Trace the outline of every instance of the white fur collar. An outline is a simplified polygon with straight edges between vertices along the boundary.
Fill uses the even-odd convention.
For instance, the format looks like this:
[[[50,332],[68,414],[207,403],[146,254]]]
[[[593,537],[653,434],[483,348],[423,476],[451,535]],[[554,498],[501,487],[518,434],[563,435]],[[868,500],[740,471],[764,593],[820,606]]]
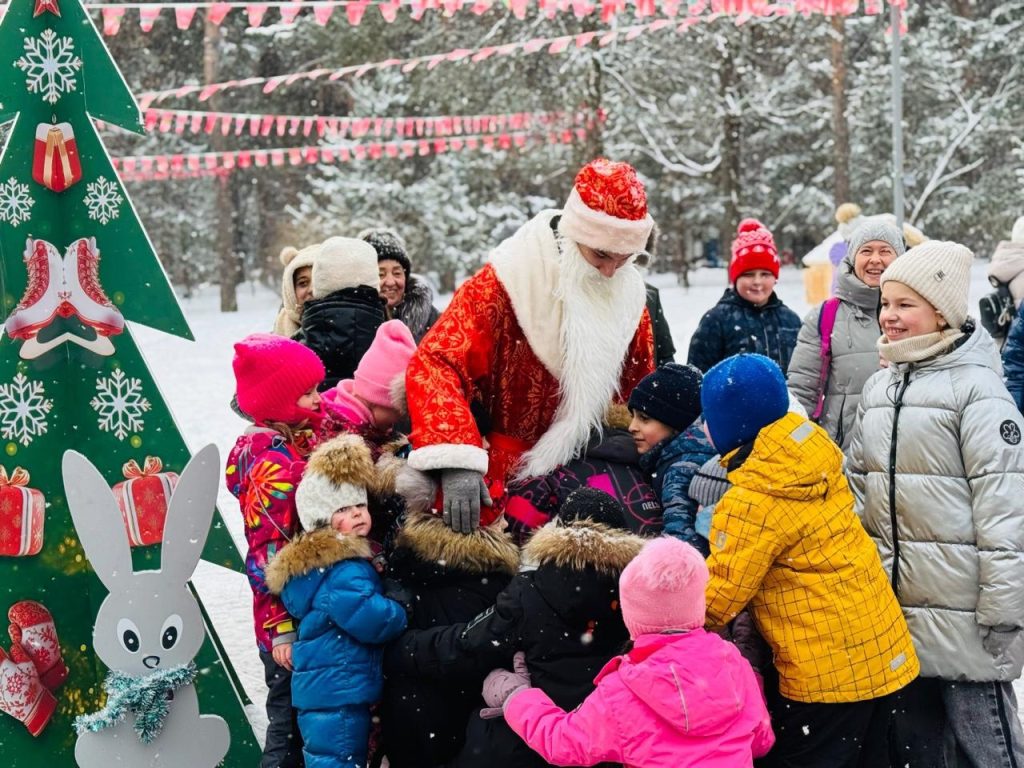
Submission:
[[[551,426],[523,459],[519,476],[544,475],[577,456],[587,441],[592,429],[599,429],[602,417],[618,389],[624,361],[644,308],[646,295],[641,275],[632,264],[620,268],[613,278],[603,278],[585,261],[573,241],[556,237],[549,223],[558,212],[551,210],[540,213],[494,251],[491,258],[497,277],[508,294],[518,322],[535,355],[560,383],[560,399]]]

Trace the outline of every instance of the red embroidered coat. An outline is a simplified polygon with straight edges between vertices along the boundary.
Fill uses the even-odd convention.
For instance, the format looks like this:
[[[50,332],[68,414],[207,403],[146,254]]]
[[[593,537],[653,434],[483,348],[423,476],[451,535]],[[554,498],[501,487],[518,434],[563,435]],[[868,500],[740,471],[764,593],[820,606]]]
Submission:
[[[533,352],[516,317],[513,305],[492,264],[488,264],[457,291],[451,303],[418,347],[407,372],[407,393],[413,428],[411,439],[414,449],[408,463],[416,469],[468,468],[488,472],[488,455],[483,452],[481,439],[468,405],[475,396],[480,398],[492,418],[489,476],[494,480],[507,481],[520,457],[543,435],[551,424],[559,401],[559,383]],[[620,396],[624,401],[637,383],[654,369],[652,324],[645,308],[626,354],[620,380]]]

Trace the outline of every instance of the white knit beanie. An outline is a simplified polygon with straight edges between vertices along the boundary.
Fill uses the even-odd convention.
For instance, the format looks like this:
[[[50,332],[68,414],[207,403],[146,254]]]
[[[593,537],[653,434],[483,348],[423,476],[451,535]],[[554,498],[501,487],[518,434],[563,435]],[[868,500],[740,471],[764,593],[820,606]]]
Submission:
[[[358,435],[343,434],[320,445],[311,455],[295,494],[295,502],[300,522],[304,530],[309,531],[329,525],[334,512],[344,507],[367,504],[366,486],[373,480],[374,466],[368,445]]]
[[[320,299],[341,289],[362,286],[367,286],[379,291],[379,272],[377,262],[377,253],[371,244],[355,238],[331,237],[322,243],[313,260],[312,279],[312,294],[315,299]]]
[[[1011,240],[1012,242],[1024,244],[1024,216],[1020,216],[1015,222],[1012,229]]]
[[[968,296],[971,266],[974,256],[973,252],[964,245],[948,241],[929,240],[906,251],[904,255],[892,262],[883,273],[880,282],[882,288],[889,280],[902,283],[921,295],[945,318],[951,328],[960,329],[968,318]]]

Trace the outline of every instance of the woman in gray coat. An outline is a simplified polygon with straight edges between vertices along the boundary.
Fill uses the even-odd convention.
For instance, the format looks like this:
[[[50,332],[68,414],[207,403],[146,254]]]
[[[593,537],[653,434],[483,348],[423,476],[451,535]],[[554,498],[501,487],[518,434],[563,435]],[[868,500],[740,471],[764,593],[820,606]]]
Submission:
[[[848,475],[864,527],[874,539],[906,617],[921,664],[921,683],[933,691],[923,706],[939,706],[949,742],[974,766],[1024,765],[1024,740],[1010,683],[1020,676],[1024,657],[1024,515],[1024,453],[1022,417],[1001,380],[995,343],[967,317],[967,298],[973,254],[960,244],[930,241],[908,251],[887,268],[881,280],[881,337],[877,347],[889,367],[874,374],[864,388],[856,427],[848,453]],[[905,750],[910,758],[942,741],[921,736],[928,731],[918,723],[906,729],[921,740]],[[911,765],[945,765],[938,758]]]
[[[880,332],[877,316],[880,297],[879,283],[883,270],[904,251],[903,239],[894,225],[881,221],[869,220],[855,229],[850,236],[846,255],[840,264],[834,298],[815,308],[805,317],[788,370],[788,387],[812,417],[822,399],[820,414],[815,419],[843,450],[847,449],[863,387],[869,377],[879,369],[879,355],[876,345]],[[823,316],[830,302],[837,300],[831,336],[831,354],[824,357],[822,342]]]

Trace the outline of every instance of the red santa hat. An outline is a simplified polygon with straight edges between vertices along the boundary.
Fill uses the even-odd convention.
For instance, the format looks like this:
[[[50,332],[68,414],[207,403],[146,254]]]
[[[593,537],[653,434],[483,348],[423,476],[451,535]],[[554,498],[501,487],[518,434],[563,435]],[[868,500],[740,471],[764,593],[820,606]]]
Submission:
[[[578,174],[559,221],[559,230],[565,237],[594,249],[616,254],[631,254],[644,251],[654,223],[648,212],[645,190],[634,169],[627,163],[598,158],[584,166]]]
[[[729,267],[729,282],[734,285],[737,278],[746,272],[757,270],[767,270],[778,279],[780,268],[779,256],[771,232],[757,219],[749,218],[741,221],[738,227],[737,235],[732,244],[732,255]]]

